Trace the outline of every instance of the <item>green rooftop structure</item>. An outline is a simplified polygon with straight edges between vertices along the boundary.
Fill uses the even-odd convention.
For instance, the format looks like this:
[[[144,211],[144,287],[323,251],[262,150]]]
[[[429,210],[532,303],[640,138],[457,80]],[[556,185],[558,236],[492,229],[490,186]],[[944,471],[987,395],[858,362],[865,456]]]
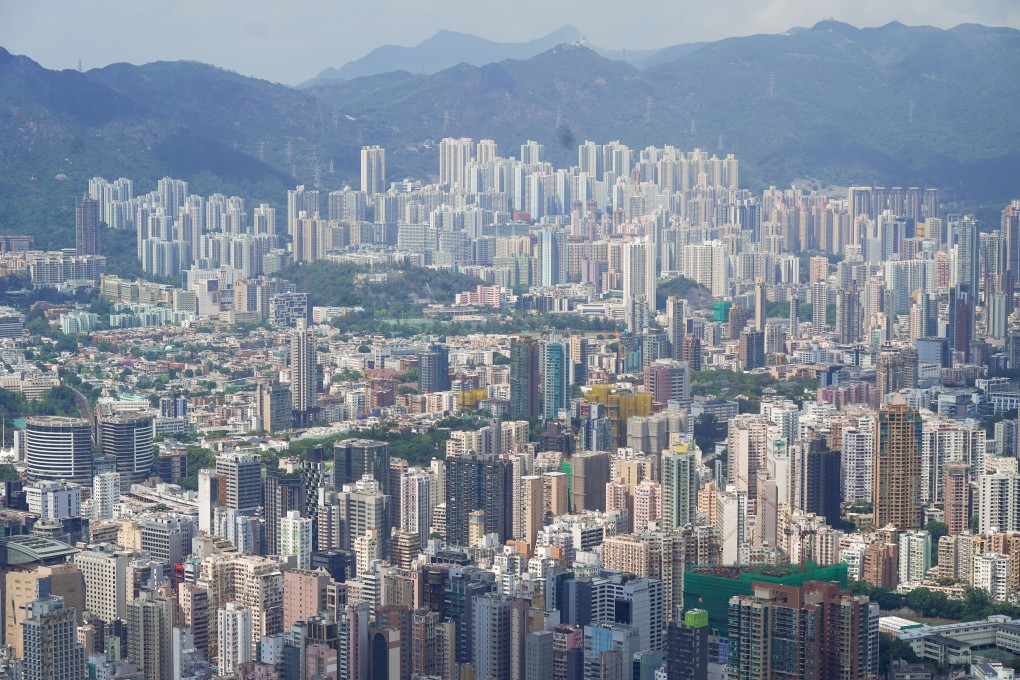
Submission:
[[[739,595],[749,595],[753,593],[752,582],[758,582],[792,586],[800,586],[808,581],[835,582],[845,589],[848,584],[847,565],[841,564],[820,567],[811,561],[802,564],[780,567],[750,566],[718,566],[694,567],[685,573],[683,591],[685,607],[702,609],[708,611],[708,623],[711,628],[725,635],[728,628],[728,608],[730,598]]]

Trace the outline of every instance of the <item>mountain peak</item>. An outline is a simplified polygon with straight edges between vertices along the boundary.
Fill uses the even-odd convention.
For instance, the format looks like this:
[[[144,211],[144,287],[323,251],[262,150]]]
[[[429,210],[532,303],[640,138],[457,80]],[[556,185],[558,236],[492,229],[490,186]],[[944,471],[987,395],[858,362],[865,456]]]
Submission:
[[[810,29],[814,31],[828,31],[846,36],[855,35],[860,33],[860,29],[850,24],[833,19],[827,19],[818,22]]]
[[[442,29],[413,47],[386,45],[375,49],[363,57],[345,64],[341,67],[325,69],[314,78],[297,86],[304,88],[361,77],[396,71],[431,74],[461,63],[478,66],[510,59],[527,59],[560,44],[577,40],[582,36],[575,27],[567,24],[544,36],[526,42],[497,42],[471,34]]]

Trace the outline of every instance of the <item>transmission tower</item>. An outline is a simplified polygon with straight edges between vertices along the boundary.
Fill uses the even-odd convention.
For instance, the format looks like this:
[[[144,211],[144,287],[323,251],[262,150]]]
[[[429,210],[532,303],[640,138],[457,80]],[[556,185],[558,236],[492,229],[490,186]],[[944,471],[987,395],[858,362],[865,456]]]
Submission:
[[[262,141],[259,144],[259,157],[260,161],[265,161],[265,155],[264,151],[265,147],[265,143],[266,142]]]
[[[775,81],[774,72],[770,72],[769,77],[769,83],[767,91],[767,97],[771,98],[775,97]]]
[[[652,123],[652,109],[653,99],[649,96],[646,101],[646,109],[644,117],[644,123]]]
[[[317,188],[319,188],[321,184],[321,168],[319,160],[319,151],[317,147],[313,147],[311,151],[311,155],[310,159],[312,168],[313,180],[313,185]]]

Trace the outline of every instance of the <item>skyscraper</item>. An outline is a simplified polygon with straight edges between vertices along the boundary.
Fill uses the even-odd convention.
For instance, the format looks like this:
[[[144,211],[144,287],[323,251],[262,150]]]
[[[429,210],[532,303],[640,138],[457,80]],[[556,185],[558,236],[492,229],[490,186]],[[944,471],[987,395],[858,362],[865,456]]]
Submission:
[[[571,493],[571,512],[578,513],[588,510],[605,510],[606,504],[606,485],[610,480],[610,461],[608,452],[591,452],[578,452],[571,458],[571,472],[572,476]]]
[[[553,667],[553,661],[554,635],[552,631],[547,629],[530,633],[525,637],[525,670],[523,680],[543,680],[551,676],[551,671]]]
[[[689,524],[694,524],[697,512],[698,478],[695,459],[692,453],[667,452],[662,455],[662,525],[665,530],[681,528]]]
[[[754,297],[755,301],[754,320],[754,329],[760,332],[764,332],[766,323],[767,313],[767,304],[765,283],[763,278],[759,277],[755,281],[755,286]]]
[[[447,542],[453,545],[468,546],[469,515],[476,510],[484,510],[484,529],[486,534],[492,533],[497,534],[500,544],[512,536],[512,504],[513,490],[511,461],[493,456],[460,455],[447,458],[446,505],[447,524],[446,529]]]
[[[219,657],[217,670],[221,674],[228,675],[236,673],[239,665],[252,660],[252,612],[250,608],[244,607],[235,602],[229,602],[217,612],[217,628],[219,647]]]
[[[377,145],[361,147],[361,191],[369,196],[386,191],[385,180],[385,149]]]
[[[449,361],[449,351],[447,346],[436,344],[431,346],[425,351],[419,353],[419,393],[424,394],[450,390]]]
[[[979,294],[978,279],[980,263],[979,242],[977,223],[971,215],[950,226],[955,227],[956,243],[956,271],[954,293],[950,297],[950,321],[952,342],[954,350],[962,352],[966,361],[970,361],[975,334],[975,309]]]
[[[29,480],[67,480],[85,484],[92,478],[93,458],[91,444],[91,427],[88,420],[76,418],[49,416],[39,416],[28,418],[25,429],[25,452]]]
[[[566,232],[561,230],[543,229],[541,233],[540,274],[540,282],[543,287],[557,285],[566,282],[566,257],[567,253]]]
[[[258,424],[262,431],[270,433],[278,432],[289,428],[293,425],[292,407],[293,401],[290,387],[284,384],[260,382],[257,389],[258,413]]]
[[[267,471],[263,484],[263,502],[265,522],[265,537],[266,553],[271,554],[281,554],[281,520],[289,511],[304,509],[304,490],[301,478],[297,474],[287,473],[279,469]]]
[[[812,332],[815,334],[821,334],[827,332],[827,320],[826,316],[828,299],[828,291],[827,284],[824,280],[816,282],[811,285],[812,319]]]
[[[853,344],[861,341],[863,330],[863,309],[860,303],[860,297],[855,283],[851,283],[849,288],[837,290],[836,301],[836,340],[843,344]]]
[[[156,594],[150,590],[143,590],[139,596],[127,604],[128,658],[142,670],[144,680],[164,680],[172,676],[172,651],[173,605],[166,597]]]
[[[560,413],[568,408],[570,396],[571,372],[569,357],[569,348],[562,338],[554,336],[542,343],[542,414],[544,419],[553,420],[560,417]]]
[[[970,468],[965,462],[950,462],[945,467],[945,478],[943,495],[945,512],[945,520],[948,536],[954,536],[968,531],[970,518]]]
[[[624,242],[622,252],[623,286],[623,299],[625,312],[628,313],[628,326],[632,331],[634,321],[629,312],[636,301],[643,299],[647,305],[650,312],[654,312],[656,308],[657,263],[655,257],[655,242],[647,238],[639,240]]]
[[[539,384],[539,347],[537,342],[530,338],[519,338],[512,341],[511,346],[510,385],[510,415],[512,419],[528,420],[539,417],[540,411]]]
[[[76,613],[74,608],[64,608],[64,598],[50,594],[50,578],[41,578],[36,583],[36,599],[27,604],[21,624],[24,643],[24,680],[79,680],[86,676],[84,647],[77,642],[77,632]]]
[[[769,678],[816,678],[820,680],[864,679],[874,677],[878,670],[878,607],[865,596],[854,596],[831,583],[809,582],[799,587],[754,582],[754,595],[731,597],[729,608],[729,643],[730,677],[739,680],[765,680]]]
[[[216,476],[222,475],[225,481],[226,491],[226,498],[219,499],[223,505],[229,509],[244,511],[253,511],[262,505],[261,460],[253,455],[234,453],[218,455],[216,465]]]
[[[154,459],[154,448],[155,426],[153,417],[144,413],[125,413],[102,418],[100,425],[100,436],[104,455],[115,460],[117,471],[125,484],[141,482],[148,478],[152,470]]]
[[[708,680],[708,612],[698,609],[692,609],[684,613],[684,620],[674,619],[668,623],[666,638],[666,665],[667,675],[670,680]]]
[[[1008,276],[1009,284],[1005,289],[1005,293],[1011,293],[1020,279],[1020,200],[1014,200],[1001,212],[1000,230],[1006,241],[1006,269]]]
[[[685,330],[686,317],[685,311],[686,301],[679,297],[675,296],[669,296],[666,301],[667,323],[667,334],[672,350],[672,358],[681,360],[682,343],[685,336]]]
[[[615,680],[622,680],[632,677],[632,664],[634,655],[642,649],[639,633],[635,626],[622,623],[598,623],[584,626],[584,680],[600,680],[604,678]]]
[[[348,439],[334,443],[334,462],[335,486],[339,488],[346,484],[354,484],[367,475],[375,479],[378,483],[381,491],[386,494],[391,494],[390,481],[390,458],[389,447],[386,442],[362,439]]]
[[[307,328],[307,322],[303,319],[298,319],[295,329],[291,332],[290,347],[291,396],[295,422],[302,425],[310,424],[313,419],[317,404],[317,385],[318,369],[316,361],[316,348],[314,338]]]
[[[439,146],[439,184],[454,187],[465,188],[465,170],[468,163],[472,160],[474,144],[470,138],[443,138]]]
[[[747,328],[739,335],[738,348],[738,359],[740,366],[743,370],[748,371],[763,367],[766,365],[765,344],[765,332],[754,330]]]
[[[685,404],[690,401],[690,367],[686,362],[669,359],[657,359],[644,368],[644,379],[645,389],[652,394],[653,405],[665,406],[668,402],[673,401]]]
[[[875,427],[875,456],[873,489],[874,525],[880,528],[893,525],[900,531],[921,527],[921,453],[922,421],[918,411],[909,407],[901,395],[895,392],[886,407],[880,409]]]
[[[790,297],[789,317],[790,335],[791,339],[795,339],[799,338],[799,313],[800,299],[796,296]]]
[[[296,557],[297,567],[301,569],[309,569],[313,545],[312,519],[302,517],[299,510],[289,510],[283,517],[279,518],[279,554],[283,557],[292,555]]]
[[[76,200],[76,255],[100,255],[99,228],[100,217],[99,212],[99,203],[87,194]]]
[[[355,483],[343,485],[341,491],[337,493],[337,503],[339,507],[340,539],[341,547],[346,550],[352,549],[356,540],[370,532],[379,537],[381,549],[387,554],[390,536],[389,517],[389,495],[382,492],[377,481],[366,475]]]
[[[288,191],[288,234],[295,243],[297,242],[298,222],[303,217],[311,218],[317,217],[320,211],[320,198],[319,191],[311,189],[306,189],[304,185],[298,185],[295,189]],[[299,260],[297,248],[295,249],[295,258]]]
[[[475,673],[477,678],[484,678],[492,680],[510,680],[510,637],[510,617],[513,598],[493,593],[488,593],[472,599],[472,630]]]

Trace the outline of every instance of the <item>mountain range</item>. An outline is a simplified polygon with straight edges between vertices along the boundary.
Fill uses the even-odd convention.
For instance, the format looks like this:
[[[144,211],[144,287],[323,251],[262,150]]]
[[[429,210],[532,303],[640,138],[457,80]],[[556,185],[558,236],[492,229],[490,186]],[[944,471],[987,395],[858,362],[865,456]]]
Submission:
[[[573,43],[585,43],[585,37],[572,25],[566,25],[540,38],[525,42],[509,43],[492,41],[477,36],[446,30],[442,30],[415,46],[384,45],[373,50],[365,56],[336,68],[327,68],[311,79],[296,86],[301,89],[395,71],[404,71],[423,75],[430,74],[461,64],[480,66],[509,59],[527,59],[562,44]],[[706,44],[699,42],[656,49],[628,50],[615,50],[592,46],[593,51],[608,59],[623,61],[645,68],[676,59],[692,52]]]
[[[495,139],[504,155],[513,155],[528,138],[544,143],[548,160],[558,165],[576,165],[578,142],[619,140],[635,148],[663,144],[734,154],[741,160],[741,183],[756,189],[806,178],[820,184],[878,183],[890,186],[939,186],[952,196],[995,205],[1020,195],[1020,112],[1013,102],[1020,65],[1020,31],[965,24],[949,30],[897,24],[862,29],[828,20],[808,29],[730,39],[642,56],[639,64],[608,58],[574,40],[529,57],[475,65],[460,63],[433,73],[390,71],[296,89],[193,62],[158,62],[139,66],[118,64],[84,72],[47,70],[28,58],[0,50],[0,229],[33,233],[42,246],[68,245],[73,236],[73,198],[93,175],[133,177],[143,192],[164,174],[187,178],[196,192],[232,192],[281,205],[285,189],[301,182],[329,189],[357,181],[360,146],[378,143],[387,149],[388,178],[436,176],[437,144],[445,136]]]

